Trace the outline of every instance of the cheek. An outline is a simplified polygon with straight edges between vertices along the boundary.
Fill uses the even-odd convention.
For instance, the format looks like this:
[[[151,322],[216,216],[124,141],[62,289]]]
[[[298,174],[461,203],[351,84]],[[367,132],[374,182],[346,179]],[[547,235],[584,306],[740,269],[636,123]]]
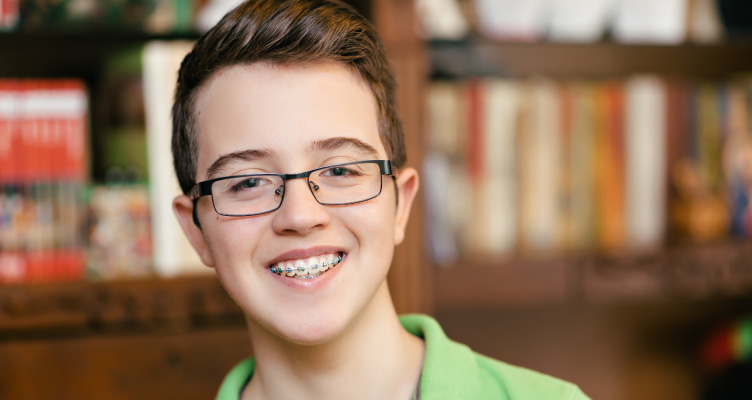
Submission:
[[[360,245],[365,246],[363,250],[380,252],[380,254],[386,255],[385,251],[394,247],[395,208],[387,204],[377,202],[365,204],[361,207],[355,207],[348,209],[344,216],[346,223],[349,228],[355,235]]]
[[[261,231],[260,224],[260,219],[255,221],[247,218],[234,218],[218,217],[204,228],[208,246],[217,267],[221,268],[239,262],[249,262],[249,255],[253,255],[253,245],[258,240],[257,233]]]

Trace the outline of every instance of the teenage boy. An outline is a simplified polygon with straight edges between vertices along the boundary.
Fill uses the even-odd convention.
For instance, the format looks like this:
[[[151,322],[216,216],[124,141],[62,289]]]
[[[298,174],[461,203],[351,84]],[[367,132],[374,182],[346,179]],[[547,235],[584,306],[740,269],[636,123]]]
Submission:
[[[418,172],[407,167],[402,130],[394,99],[394,81],[380,40],[373,27],[348,6],[328,0],[261,0],[245,2],[226,16],[200,40],[181,65],[173,113],[173,151],[175,167],[184,194],[172,203],[178,219],[204,264],[214,268],[226,290],[245,312],[254,355],[233,369],[222,384],[217,399],[229,399],[586,399],[576,385],[492,360],[448,339],[433,318],[417,315],[397,317],[386,282],[395,246],[404,239],[404,230],[418,187]]]

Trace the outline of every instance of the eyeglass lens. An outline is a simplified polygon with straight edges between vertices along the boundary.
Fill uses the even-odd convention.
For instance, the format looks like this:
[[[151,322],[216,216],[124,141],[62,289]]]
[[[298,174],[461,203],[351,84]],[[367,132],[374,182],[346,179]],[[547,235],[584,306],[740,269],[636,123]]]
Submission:
[[[285,184],[283,177],[275,175],[248,175],[215,181],[212,185],[212,198],[216,211],[221,214],[231,216],[238,216],[260,214],[272,211],[279,207],[284,196]],[[308,178],[310,191],[319,203],[326,205],[341,205],[361,202],[378,196],[381,190],[381,171],[379,165],[375,163],[359,163],[353,164],[331,166],[312,172]]]

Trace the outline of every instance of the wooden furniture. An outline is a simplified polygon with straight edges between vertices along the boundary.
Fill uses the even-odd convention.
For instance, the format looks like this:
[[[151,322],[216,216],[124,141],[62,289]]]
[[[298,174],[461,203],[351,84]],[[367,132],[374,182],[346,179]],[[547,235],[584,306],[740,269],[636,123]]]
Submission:
[[[674,243],[653,251],[604,254],[549,255],[516,259],[468,255],[449,266],[431,271],[433,311],[449,335],[492,357],[550,374],[576,383],[594,399],[698,399],[712,375],[701,369],[700,349],[712,329],[752,313],[752,240],[730,239],[706,244]],[[427,43],[431,75],[445,80],[481,76],[503,76],[511,79],[542,76],[558,79],[620,79],[633,74],[650,73],[679,78],[713,79],[733,77],[752,71],[751,41],[741,40],[714,45],[624,45],[606,42],[589,44],[511,43],[472,38],[460,41],[439,41]]]

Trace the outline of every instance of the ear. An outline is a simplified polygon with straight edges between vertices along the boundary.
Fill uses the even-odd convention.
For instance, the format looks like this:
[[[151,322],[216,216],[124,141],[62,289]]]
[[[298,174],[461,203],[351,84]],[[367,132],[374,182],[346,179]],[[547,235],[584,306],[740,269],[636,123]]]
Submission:
[[[409,218],[411,207],[416,196],[419,186],[419,179],[417,171],[413,168],[405,168],[404,170],[400,170],[396,180],[398,192],[398,200],[396,212],[395,229],[394,233],[395,241],[395,245],[400,244],[404,239],[406,226]]]
[[[214,267],[213,259],[207,247],[203,232],[193,221],[193,212],[194,202],[188,196],[183,195],[176,197],[173,201],[173,210],[184,232],[192,245],[199,255],[202,262],[207,266]]]

